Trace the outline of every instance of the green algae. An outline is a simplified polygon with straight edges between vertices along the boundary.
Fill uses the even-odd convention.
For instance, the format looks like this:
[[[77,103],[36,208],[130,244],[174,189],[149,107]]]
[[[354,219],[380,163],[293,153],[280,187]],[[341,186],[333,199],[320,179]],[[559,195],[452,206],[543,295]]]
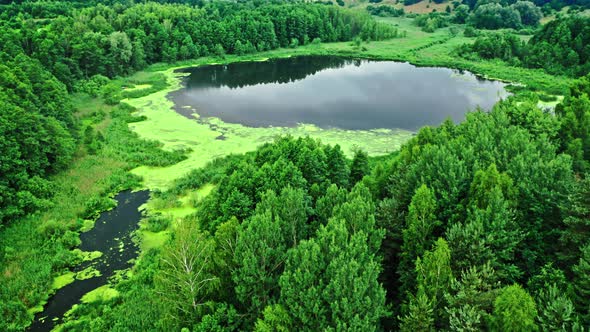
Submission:
[[[96,259],[102,257],[103,253],[99,251],[94,251],[90,252],[79,250],[81,249],[75,248],[77,249],[72,250],[82,261],[83,262],[92,261]]]
[[[167,230],[158,232],[153,232],[145,230],[140,231],[141,237],[141,243],[140,247],[142,252],[146,252],[151,249],[160,248],[168,241],[171,231]]]
[[[48,297],[53,294],[58,290],[72,283],[77,279],[75,279],[76,273],[74,272],[68,271],[63,274],[58,276],[53,279],[51,287],[48,294]],[[33,315],[38,313],[43,312],[45,304],[47,303],[48,298],[46,298],[39,303],[35,306],[27,309],[28,314]],[[43,320],[47,317],[42,317],[41,320]]]
[[[82,226],[80,230],[80,232],[85,232],[89,231],[93,228],[95,224],[95,220],[85,219],[83,222]]]
[[[76,273],[69,271],[64,274],[56,277],[55,277],[52,284],[51,290],[54,292],[58,290],[75,281]]]
[[[147,120],[129,124],[130,129],[144,139],[160,141],[164,150],[189,150],[186,160],[168,167],[155,167],[141,166],[132,170],[133,173],[142,177],[144,186],[150,189],[166,190],[173,182],[193,169],[205,166],[209,161],[233,153],[239,154],[254,150],[262,144],[273,141],[277,136],[290,135],[295,137],[308,136],[318,139],[327,144],[339,144],[347,155],[351,155],[354,147],[360,147],[372,156],[382,155],[395,151],[414,134],[410,131],[385,129],[369,130],[322,129],[310,124],[302,124],[296,127],[279,127],[257,128],[248,127],[238,124],[228,124],[217,118],[197,119],[188,119],[173,110],[174,103],[166,98],[168,93],[181,88],[181,78],[187,73],[174,73],[175,68],[169,68],[161,71],[170,87],[140,98],[126,99],[124,101],[137,109],[135,116],[144,116]]]
[[[147,221],[146,217],[140,221],[140,228],[137,232],[142,253],[147,252],[148,250],[162,247],[168,241],[173,230],[183,219],[196,211],[195,205],[212,192],[215,186],[209,183],[202,186],[202,187],[183,196],[178,197],[176,202],[178,204],[171,207],[166,207],[159,204],[152,198],[140,208],[150,214],[160,214],[164,217],[170,218],[171,222],[167,229],[158,232],[148,231]]]
[[[150,84],[138,84],[133,87],[129,87],[124,89],[126,91],[134,91],[148,89],[152,87],[152,85]]]
[[[77,280],[84,280],[89,279],[100,276],[101,274],[102,273],[93,267],[91,266],[89,267],[76,273],[75,278]]]
[[[44,309],[44,305],[48,302],[45,300],[43,301],[42,301],[37,305],[28,309],[27,308],[27,313],[32,316],[43,311]],[[40,320],[43,320],[47,317],[41,317]]]
[[[558,104],[562,102],[564,98],[564,96],[560,95],[558,95],[554,101],[545,101],[539,100],[536,106],[542,109],[554,109],[557,105]]]
[[[84,303],[103,302],[108,301],[119,296],[119,292],[115,289],[111,288],[110,285],[106,285],[99,287],[94,290],[87,293],[82,297],[81,302]]]

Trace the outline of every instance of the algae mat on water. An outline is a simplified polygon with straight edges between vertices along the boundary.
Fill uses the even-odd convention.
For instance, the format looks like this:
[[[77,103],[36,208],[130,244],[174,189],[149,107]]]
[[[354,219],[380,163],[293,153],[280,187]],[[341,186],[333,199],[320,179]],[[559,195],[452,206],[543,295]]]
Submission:
[[[181,88],[182,75],[174,72],[176,68],[171,68],[161,72],[166,78],[169,87],[144,97],[123,100],[137,109],[136,115],[145,116],[147,120],[129,124],[130,128],[143,139],[160,141],[166,150],[183,149],[191,149],[186,160],[168,167],[148,167],[144,166],[136,168],[132,172],[143,177],[145,186],[152,190],[157,189],[164,190],[175,180],[193,169],[205,166],[211,160],[231,154],[250,152],[263,143],[270,142],[276,137],[282,135],[291,135],[296,137],[307,136],[321,140],[325,144],[339,144],[350,157],[355,146],[374,156],[386,154],[396,150],[414,134],[410,131],[385,129],[361,130],[321,129],[313,125],[303,124],[296,127],[279,127],[255,128],[226,123],[217,118],[199,119],[197,113],[194,120],[181,116],[173,110],[173,102],[167,98],[168,93]]]

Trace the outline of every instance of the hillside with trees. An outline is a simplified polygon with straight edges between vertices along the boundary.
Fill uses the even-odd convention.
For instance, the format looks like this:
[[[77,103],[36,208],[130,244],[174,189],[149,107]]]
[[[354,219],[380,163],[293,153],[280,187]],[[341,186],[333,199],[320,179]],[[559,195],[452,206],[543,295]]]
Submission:
[[[541,68],[552,74],[563,74],[577,77],[586,75],[590,70],[590,17],[574,16],[566,19],[552,21],[544,26],[526,43],[522,42],[517,36],[509,33],[496,32],[483,34],[476,39],[475,43],[461,47],[458,52],[464,56],[475,55],[485,59],[498,59],[532,68]]]

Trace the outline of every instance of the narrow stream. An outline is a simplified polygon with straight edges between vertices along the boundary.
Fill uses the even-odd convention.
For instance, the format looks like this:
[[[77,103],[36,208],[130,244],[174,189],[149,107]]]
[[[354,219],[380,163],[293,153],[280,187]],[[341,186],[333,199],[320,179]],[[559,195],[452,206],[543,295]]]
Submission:
[[[83,295],[97,288],[106,284],[116,271],[126,269],[132,266],[131,260],[138,256],[138,246],[130,239],[133,232],[137,227],[142,215],[138,208],[149,199],[149,191],[140,191],[136,192],[124,191],[116,195],[117,206],[113,209],[102,213],[96,222],[94,228],[80,235],[81,241],[80,250],[89,252],[94,251],[99,251],[103,253],[101,257],[90,262],[85,262],[76,267],[72,272],[79,272],[91,266],[100,271],[101,275],[84,280],[76,280],[72,283],[60,289],[49,299],[42,312],[36,315],[33,324],[29,327],[29,331],[51,331],[53,327],[60,323],[64,314],[75,304],[79,303]]]

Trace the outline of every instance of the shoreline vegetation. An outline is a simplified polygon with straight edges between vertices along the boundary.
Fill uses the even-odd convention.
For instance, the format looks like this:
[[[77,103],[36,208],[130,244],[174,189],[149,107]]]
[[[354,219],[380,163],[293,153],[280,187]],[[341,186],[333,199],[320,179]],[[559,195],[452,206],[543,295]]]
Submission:
[[[399,30],[407,31],[406,37],[377,41],[363,42],[359,45],[349,42],[311,44],[238,56],[204,57],[193,60],[154,64],[130,76],[111,80],[115,102],[112,106],[104,98],[80,94],[73,95],[76,116],[85,128],[92,128],[92,142],[102,142],[94,154],[87,153],[93,146],[82,144],[69,168],[51,178],[56,194],[51,200],[52,207],[20,219],[18,227],[14,224],[3,228],[1,233],[14,242],[6,246],[4,256],[12,259],[13,263],[2,271],[5,279],[17,274],[30,273],[13,288],[23,288],[23,284],[36,284],[25,297],[33,302],[23,304],[15,300],[14,306],[23,306],[29,316],[10,317],[16,325],[6,325],[8,329],[18,330],[39,310],[53,292],[75,280],[70,268],[82,261],[99,255],[72,251],[79,243],[78,233],[87,228],[100,212],[112,207],[112,196],[121,190],[146,188],[155,191],[146,205],[148,216],[141,220],[135,239],[141,245],[141,253],[135,265],[124,279],[130,287],[129,278],[145,272],[145,266],[156,264],[155,251],[162,247],[175,227],[195,212],[195,203],[204,199],[215,186],[205,181],[197,194],[169,194],[169,190],[178,184],[177,180],[220,157],[250,152],[280,135],[319,138],[323,144],[339,144],[347,157],[353,157],[355,147],[360,144],[370,156],[384,156],[396,151],[417,133],[399,130],[354,131],[355,139],[349,139],[351,132],[342,130],[323,130],[314,126],[304,125],[293,128],[249,128],[212,119],[205,122],[189,120],[174,112],[166,94],[181,88],[181,76],[173,72],[179,68],[244,61],[264,61],[274,58],[311,55],[329,55],[371,60],[403,61],[418,66],[444,67],[469,71],[483,78],[510,83],[516,101],[521,96],[534,94],[541,106],[562,101],[574,79],[568,77],[551,75],[542,70],[511,66],[500,60],[469,60],[453,55],[453,50],[461,44],[474,42],[475,38],[463,37],[462,31],[452,34],[449,28],[438,29],[434,34],[424,34],[409,27],[411,19],[388,18],[378,20],[393,25]],[[32,257],[52,257],[38,268],[27,267],[25,261]],[[120,295],[118,290],[110,288],[103,300],[92,301],[90,292],[83,302],[111,301]],[[83,316],[86,303],[79,306],[69,317],[75,317],[78,309]],[[162,226],[157,226],[156,217],[167,219]],[[44,245],[46,238],[57,238],[55,243]],[[146,162],[144,157],[149,154],[154,156]],[[548,96],[552,99],[545,103],[541,100]],[[217,139],[221,134],[226,140]],[[203,147],[202,142],[212,143]]]

